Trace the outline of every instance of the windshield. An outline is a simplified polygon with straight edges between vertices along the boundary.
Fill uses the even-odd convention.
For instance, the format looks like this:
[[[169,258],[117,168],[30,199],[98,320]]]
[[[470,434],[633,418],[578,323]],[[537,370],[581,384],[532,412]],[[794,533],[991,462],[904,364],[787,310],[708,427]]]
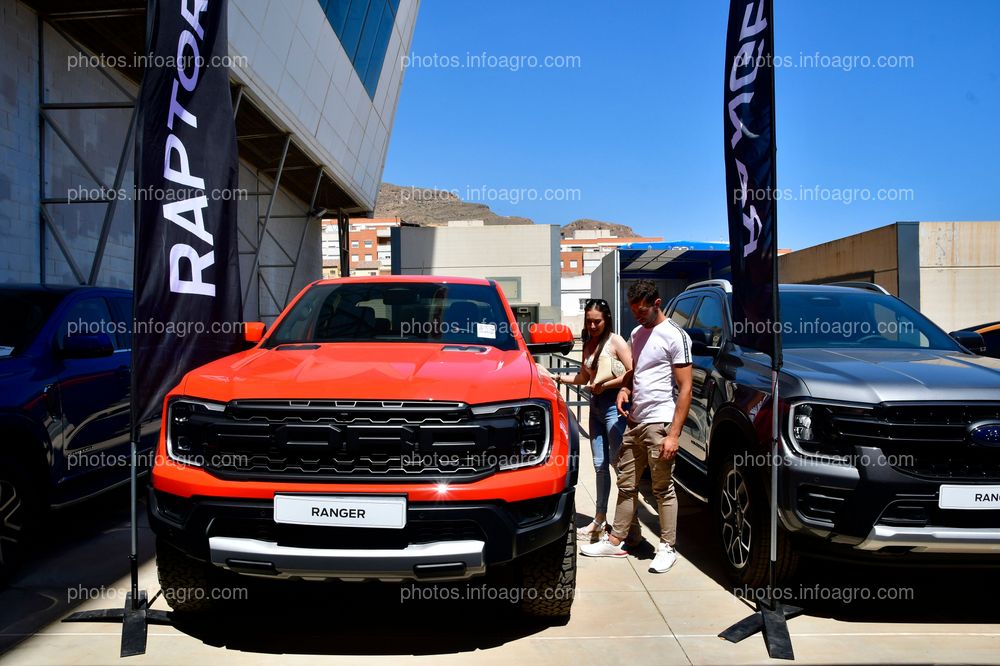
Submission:
[[[17,355],[23,352],[33,341],[59,302],[65,294],[36,290],[0,290],[0,310],[4,315],[0,322],[0,358]]]
[[[893,297],[861,289],[850,291],[782,291],[780,297],[783,344],[784,348],[873,348],[896,349],[933,349],[960,351],[958,345],[943,331],[921,314],[903,302]]]
[[[267,347],[291,343],[347,342],[425,342],[488,345],[504,350],[516,349],[517,345],[495,287],[484,285],[400,282],[318,284],[305,293],[276,327],[265,343]]]

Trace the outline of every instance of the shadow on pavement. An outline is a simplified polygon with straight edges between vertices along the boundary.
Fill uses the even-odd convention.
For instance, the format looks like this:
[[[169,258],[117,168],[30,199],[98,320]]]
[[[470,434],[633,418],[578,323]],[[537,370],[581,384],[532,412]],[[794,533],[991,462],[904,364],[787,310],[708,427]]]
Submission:
[[[69,613],[82,603],[96,597],[102,599],[101,607],[122,607],[125,599],[113,585],[129,573],[128,558],[130,547],[129,528],[129,491],[127,485],[93,499],[48,515],[39,540],[26,562],[0,590],[0,656],[26,638]],[[146,511],[144,502],[140,502],[139,514],[140,536],[139,563],[145,562],[154,556],[154,545],[151,533],[146,527]]]
[[[803,607],[807,615],[834,619],[845,622],[890,623],[947,623],[992,624],[1000,621],[1000,606],[997,602],[997,592],[1000,588],[1000,557],[993,566],[929,565],[914,564],[903,558],[892,564],[874,563],[870,564],[808,558],[802,558],[798,573],[792,581],[778,587],[783,602]],[[754,592],[732,584],[727,577],[715,542],[714,523],[708,507],[684,492],[679,491],[678,552],[724,589],[751,602]],[[659,527],[656,515],[644,508],[642,520],[655,533]],[[655,501],[647,482],[641,490],[646,501],[655,507]]]
[[[473,600],[489,594],[502,594],[518,588],[495,584],[490,588],[481,584],[447,583],[421,585],[376,583],[257,581],[242,577],[228,581],[235,586],[245,586],[245,599],[231,604],[205,618],[176,616],[174,627],[209,645],[242,651],[272,654],[417,655],[460,653],[498,646],[535,633],[551,625],[521,617],[512,603],[504,600]],[[494,592],[476,591],[491,588]]]

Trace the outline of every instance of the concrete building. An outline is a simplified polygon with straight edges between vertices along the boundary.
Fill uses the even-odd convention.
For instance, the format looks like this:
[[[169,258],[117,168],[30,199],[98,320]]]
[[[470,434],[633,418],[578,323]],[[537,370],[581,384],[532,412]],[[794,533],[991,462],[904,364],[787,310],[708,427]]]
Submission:
[[[570,237],[561,239],[561,296],[562,322],[568,325],[578,334],[582,331],[585,303],[592,297],[600,297],[592,292],[592,275],[601,265],[603,259],[618,249],[634,243],[653,243],[662,241],[662,238],[626,237],[614,237],[609,229],[596,229],[592,230],[578,229]]]
[[[238,211],[245,317],[270,321],[300,287],[322,274],[320,218],[331,214],[343,219],[370,214],[375,205],[403,75],[402,56],[408,52],[420,0],[229,0],[230,75],[240,158],[239,187],[246,192]],[[132,287],[133,205],[108,195],[132,184],[134,102],[142,72],[137,56],[144,51],[147,3],[143,0],[0,0],[0,35],[4,56],[0,68],[0,232],[7,241],[0,246],[0,281],[89,284]],[[81,203],[80,192],[96,195]]]
[[[442,227],[421,227],[401,226],[392,230],[392,274],[426,274],[484,278],[497,280],[519,319],[541,322],[557,322],[561,321],[559,260],[560,248],[559,226],[553,225],[471,225],[466,221],[461,224]]]
[[[1000,222],[898,222],[894,224],[779,256],[779,272],[782,283],[825,283],[852,280],[874,282],[913,306],[944,329],[950,331],[1000,319]]]
[[[349,222],[348,255],[350,275],[383,275],[391,273],[392,261],[391,228],[409,224],[396,217],[390,218],[351,218]],[[341,275],[339,269],[341,258],[338,224],[336,220],[323,220],[322,240],[324,277],[333,277]]]

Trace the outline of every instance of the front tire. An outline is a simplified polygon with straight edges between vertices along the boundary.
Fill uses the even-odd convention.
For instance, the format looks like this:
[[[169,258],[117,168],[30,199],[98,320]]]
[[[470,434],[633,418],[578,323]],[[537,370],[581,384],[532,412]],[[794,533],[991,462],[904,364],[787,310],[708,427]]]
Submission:
[[[23,561],[28,548],[37,529],[42,511],[40,497],[27,470],[17,458],[0,457],[0,581],[5,581]]]
[[[216,591],[214,566],[194,559],[164,541],[157,539],[156,546],[156,560],[159,583],[165,599],[173,611],[181,613],[204,613],[214,608],[217,596]]]
[[[575,527],[570,524],[564,537],[523,557],[520,563],[521,578],[524,589],[521,604],[521,612],[526,616],[538,618],[563,619],[568,618],[575,595],[577,556]]]
[[[728,454],[717,474],[713,492],[712,510],[716,526],[717,541],[727,574],[735,583],[750,587],[764,587],[769,581],[770,539],[770,506],[766,488],[759,472],[737,464],[734,454]],[[797,568],[798,559],[783,528],[779,523],[775,584],[780,584],[791,578]]]

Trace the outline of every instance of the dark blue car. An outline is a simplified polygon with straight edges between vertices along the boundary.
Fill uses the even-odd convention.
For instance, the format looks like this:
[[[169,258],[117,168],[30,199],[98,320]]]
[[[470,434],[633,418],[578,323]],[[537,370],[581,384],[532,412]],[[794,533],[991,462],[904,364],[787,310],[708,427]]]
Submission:
[[[17,563],[47,510],[75,503],[126,482],[129,478],[130,376],[132,313],[131,291],[92,287],[1,285],[0,290],[0,428],[0,579],[10,572]],[[143,426],[142,450],[147,468],[155,441],[156,421]]]

